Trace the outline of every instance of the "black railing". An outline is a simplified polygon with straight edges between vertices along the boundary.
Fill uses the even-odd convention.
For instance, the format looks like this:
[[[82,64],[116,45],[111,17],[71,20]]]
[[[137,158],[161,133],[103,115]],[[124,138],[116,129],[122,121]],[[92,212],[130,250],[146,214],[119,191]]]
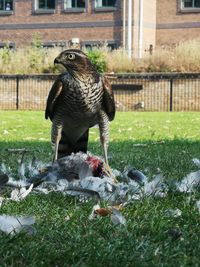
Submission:
[[[200,73],[152,73],[128,74],[106,74],[111,83],[115,96],[117,110],[122,111],[200,111]],[[56,77],[54,74],[44,74],[40,75],[0,75],[0,110],[44,110],[47,96],[52,84]]]

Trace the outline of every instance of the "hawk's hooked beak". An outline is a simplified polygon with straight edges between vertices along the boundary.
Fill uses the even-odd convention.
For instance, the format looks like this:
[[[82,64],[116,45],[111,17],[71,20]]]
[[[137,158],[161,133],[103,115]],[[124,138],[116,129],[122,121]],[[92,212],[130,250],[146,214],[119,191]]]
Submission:
[[[59,62],[58,58],[55,58],[54,62],[54,66],[56,64],[60,64],[60,60]]]

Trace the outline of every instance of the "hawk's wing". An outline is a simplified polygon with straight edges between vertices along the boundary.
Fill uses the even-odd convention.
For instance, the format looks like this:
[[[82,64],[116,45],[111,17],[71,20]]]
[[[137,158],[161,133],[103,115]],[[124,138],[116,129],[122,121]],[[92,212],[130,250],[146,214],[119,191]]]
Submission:
[[[115,115],[115,106],[114,95],[110,84],[107,78],[104,77],[103,80],[103,108],[107,115],[109,119],[109,121],[112,121],[114,119]]]
[[[49,119],[48,118],[52,119],[55,106],[57,102],[57,100],[60,95],[63,88],[63,84],[61,80],[57,79],[54,83],[49,93],[47,100],[45,114],[45,119]]]

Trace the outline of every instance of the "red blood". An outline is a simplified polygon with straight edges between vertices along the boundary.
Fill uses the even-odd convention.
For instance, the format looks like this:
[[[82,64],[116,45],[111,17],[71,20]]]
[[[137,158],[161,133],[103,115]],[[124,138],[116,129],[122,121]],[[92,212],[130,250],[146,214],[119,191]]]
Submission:
[[[96,177],[103,177],[104,173],[103,166],[103,162],[99,159],[95,157],[92,156],[88,156],[87,159],[87,161],[92,169],[93,175]]]

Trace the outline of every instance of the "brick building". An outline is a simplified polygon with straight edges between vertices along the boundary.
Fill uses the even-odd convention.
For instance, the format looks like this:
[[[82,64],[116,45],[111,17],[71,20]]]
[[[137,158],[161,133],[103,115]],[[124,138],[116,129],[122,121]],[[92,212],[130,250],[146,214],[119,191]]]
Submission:
[[[190,39],[195,39],[200,38],[200,0],[170,0],[166,1],[162,0],[157,0],[156,17],[156,45],[170,45],[182,41]]]
[[[41,37],[44,46],[63,45],[68,45],[72,42],[78,43],[82,46],[90,47],[107,43],[112,49],[123,45],[127,46],[127,40],[130,33],[127,30],[128,21],[130,19],[129,5],[131,1],[131,51],[137,56],[142,56],[144,52],[153,47],[164,45],[171,45],[180,41],[192,38],[196,38],[200,36],[200,0],[131,0],[50,0],[0,0],[0,47],[8,44],[12,47],[18,47],[27,45],[31,43],[36,33]]]
[[[58,45],[67,45],[72,40],[78,41],[78,38],[82,45],[90,46],[92,44],[98,44],[106,41],[112,48],[120,46],[121,42],[121,6],[120,1],[112,0],[95,1],[93,0],[15,0],[0,0],[0,41],[2,44],[9,41],[13,45],[17,47],[30,44],[35,33],[39,34],[45,46]]]

